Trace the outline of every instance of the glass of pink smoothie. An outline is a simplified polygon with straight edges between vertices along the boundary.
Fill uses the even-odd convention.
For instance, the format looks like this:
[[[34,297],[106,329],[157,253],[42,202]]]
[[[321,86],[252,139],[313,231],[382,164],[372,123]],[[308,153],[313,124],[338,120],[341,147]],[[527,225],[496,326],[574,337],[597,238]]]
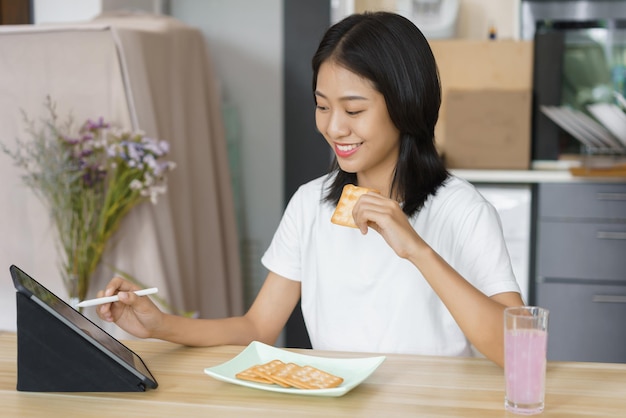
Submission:
[[[545,380],[547,344],[547,331],[549,310],[538,307],[528,306],[524,307],[514,307],[505,309],[504,317],[505,361],[504,369],[505,377],[505,409],[517,414],[529,415],[541,413],[544,408]]]

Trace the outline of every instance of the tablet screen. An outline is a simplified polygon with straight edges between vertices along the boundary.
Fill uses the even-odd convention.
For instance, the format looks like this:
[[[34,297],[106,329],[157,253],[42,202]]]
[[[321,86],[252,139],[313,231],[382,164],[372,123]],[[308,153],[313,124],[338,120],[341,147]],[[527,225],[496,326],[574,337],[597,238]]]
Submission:
[[[13,264],[10,269],[16,290],[26,295],[58,318],[123,366],[143,380],[147,387],[155,389],[158,385],[141,358],[131,350],[72,307]]]

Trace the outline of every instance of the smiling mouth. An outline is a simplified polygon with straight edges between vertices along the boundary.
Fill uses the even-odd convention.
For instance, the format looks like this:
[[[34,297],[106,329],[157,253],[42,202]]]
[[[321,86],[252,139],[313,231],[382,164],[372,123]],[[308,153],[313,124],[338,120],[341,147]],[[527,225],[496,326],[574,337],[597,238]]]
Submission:
[[[359,144],[353,144],[341,145],[337,144],[336,147],[339,151],[346,153],[354,150],[362,145],[362,143],[357,143]]]

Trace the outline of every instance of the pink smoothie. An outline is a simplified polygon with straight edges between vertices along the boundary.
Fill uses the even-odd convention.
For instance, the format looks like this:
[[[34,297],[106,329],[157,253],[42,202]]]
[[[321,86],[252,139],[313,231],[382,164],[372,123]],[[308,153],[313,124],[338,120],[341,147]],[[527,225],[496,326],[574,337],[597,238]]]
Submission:
[[[547,337],[547,331],[517,329],[519,330],[506,330],[505,335],[505,365],[506,397],[507,405],[522,408],[538,408],[543,409],[546,361]]]

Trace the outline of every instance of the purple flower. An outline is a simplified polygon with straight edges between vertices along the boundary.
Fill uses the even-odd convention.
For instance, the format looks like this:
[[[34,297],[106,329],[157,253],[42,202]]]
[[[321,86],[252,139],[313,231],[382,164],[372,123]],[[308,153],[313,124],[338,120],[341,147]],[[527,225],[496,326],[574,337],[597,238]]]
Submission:
[[[91,188],[96,184],[104,180],[106,176],[106,170],[101,167],[95,166],[88,166],[84,168],[82,177],[83,183],[87,188]]]
[[[83,128],[83,129],[88,131],[92,131],[92,132],[100,129],[109,128],[109,124],[104,122],[103,117],[100,117],[97,122],[95,122],[90,119],[87,120]]]
[[[75,145],[79,143],[80,141],[80,139],[71,138],[71,137],[64,135],[61,136],[61,137],[65,142],[66,144],[71,145]]]

